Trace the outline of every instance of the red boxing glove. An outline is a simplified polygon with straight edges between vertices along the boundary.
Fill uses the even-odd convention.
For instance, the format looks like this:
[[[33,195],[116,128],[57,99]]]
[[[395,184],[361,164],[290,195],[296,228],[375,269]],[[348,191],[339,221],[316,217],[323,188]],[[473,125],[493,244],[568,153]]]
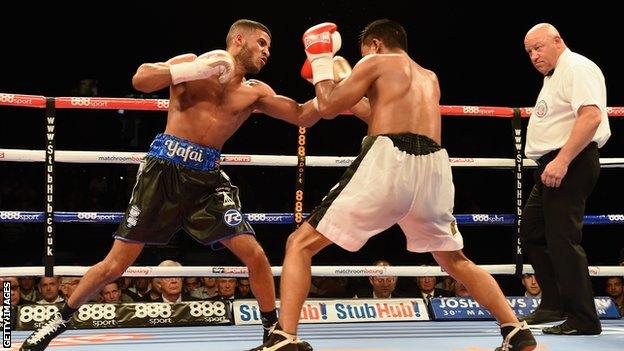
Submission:
[[[337,28],[336,24],[327,22],[312,27],[305,32],[303,36],[303,41],[307,57],[311,64],[313,73],[313,83],[315,84],[320,81],[325,80],[334,79],[332,57],[340,49],[341,43],[341,38]]]
[[[306,58],[300,72],[301,76],[301,77],[308,81],[308,82],[313,83],[313,76],[312,67],[310,61]]]

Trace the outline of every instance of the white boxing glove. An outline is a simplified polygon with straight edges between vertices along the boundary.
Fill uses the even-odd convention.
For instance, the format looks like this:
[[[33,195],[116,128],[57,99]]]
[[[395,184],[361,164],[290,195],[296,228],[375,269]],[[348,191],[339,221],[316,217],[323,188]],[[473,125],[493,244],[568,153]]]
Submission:
[[[332,60],[333,66],[333,77],[335,83],[338,83],[350,75],[352,69],[348,61],[341,56],[334,56]],[[306,59],[300,71],[301,77],[312,83],[314,82],[313,77],[313,70],[310,61]]]
[[[341,56],[335,56],[332,61],[333,61],[333,65],[334,81],[338,83],[349,76],[352,70],[351,66],[348,61]]]
[[[226,50],[213,50],[198,57],[193,61],[189,62],[185,62],[169,65],[170,72],[173,84],[177,84],[188,81],[206,79],[216,75],[221,85],[227,82],[231,79],[234,69],[234,64],[232,56]]]

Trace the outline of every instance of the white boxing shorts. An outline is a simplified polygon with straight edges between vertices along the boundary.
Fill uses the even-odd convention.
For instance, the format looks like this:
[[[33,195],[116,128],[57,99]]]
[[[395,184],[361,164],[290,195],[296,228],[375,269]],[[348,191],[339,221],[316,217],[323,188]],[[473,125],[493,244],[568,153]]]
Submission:
[[[463,239],[457,228],[456,221],[452,214],[454,203],[454,188],[449,158],[447,151],[428,137],[409,133],[371,136],[364,137],[361,151],[339,181],[311,214],[308,223],[323,235],[346,250],[357,251],[373,236],[387,229],[396,223],[400,225],[407,239],[407,250],[414,252],[451,251],[463,249]]]

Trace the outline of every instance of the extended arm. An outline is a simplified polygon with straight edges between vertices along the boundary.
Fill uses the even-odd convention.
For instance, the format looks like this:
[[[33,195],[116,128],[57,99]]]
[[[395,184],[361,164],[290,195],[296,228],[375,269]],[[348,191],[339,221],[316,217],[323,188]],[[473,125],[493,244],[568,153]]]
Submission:
[[[321,117],[314,105],[313,99],[301,104],[288,97],[276,94],[268,85],[258,81],[253,82],[258,85],[263,94],[254,105],[255,109],[272,117],[277,118],[298,126],[309,127],[316,123]]]
[[[333,81],[337,84],[351,74],[352,69],[347,60],[340,56],[335,56],[333,59],[333,69],[334,77]],[[349,111],[365,122],[368,123],[370,114],[370,104],[368,98],[364,97],[354,105],[350,107]],[[309,60],[306,60],[301,70],[301,77],[313,84],[313,74],[311,65]],[[332,115],[330,116],[323,116],[324,119],[333,119],[338,115]]]
[[[358,62],[349,76],[337,84],[330,80],[319,81],[315,86],[320,115],[329,117],[337,114],[350,108],[356,115],[366,121],[370,113],[370,106],[368,103],[368,99],[362,100],[371,84],[377,77],[376,68],[376,57],[368,56]]]

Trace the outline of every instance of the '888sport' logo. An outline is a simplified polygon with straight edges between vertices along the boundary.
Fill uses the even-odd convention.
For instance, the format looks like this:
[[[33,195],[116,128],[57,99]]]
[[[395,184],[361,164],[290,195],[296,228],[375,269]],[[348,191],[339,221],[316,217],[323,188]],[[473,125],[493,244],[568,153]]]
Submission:
[[[14,221],[25,222],[37,221],[38,220],[40,216],[38,214],[34,213],[25,213],[17,211],[0,211],[0,220]],[[43,216],[40,217],[43,218]]]
[[[478,222],[499,223],[504,223],[505,221],[505,217],[501,215],[500,216],[495,214],[494,215],[484,214],[473,214],[472,217],[472,221],[474,222]]]
[[[246,216],[247,220],[254,222],[264,222],[268,219],[267,218],[266,214],[262,213],[254,213],[250,214],[247,214]]]
[[[116,316],[115,310],[116,311],[115,305],[111,304],[90,304],[81,306],[78,311],[77,316],[78,320],[82,321],[95,320],[103,320],[101,319],[109,320],[114,319]]]
[[[21,322],[26,323],[33,321],[34,322],[42,322],[46,321],[50,319],[59,311],[57,307],[53,305],[28,305],[21,308],[19,312],[19,318]]]
[[[5,220],[19,220],[21,217],[21,212],[17,211],[0,211],[0,219]]]
[[[4,93],[0,94],[0,102],[6,102],[10,103],[14,101],[15,99],[15,95],[13,94],[7,94]]]
[[[89,106],[91,101],[91,99],[87,97],[72,97],[70,100],[71,105],[74,106]]]
[[[167,99],[158,99],[157,102],[157,108],[162,109],[168,109],[169,105],[169,100]]]
[[[144,318],[148,317],[153,318],[169,318],[172,314],[171,306],[166,303],[151,303],[147,304],[135,304],[135,318]]]
[[[465,114],[478,114],[480,111],[480,107],[478,106],[462,106],[462,112]]]
[[[103,107],[107,106],[107,102],[100,99],[100,100],[88,97],[73,97],[70,99],[70,103],[72,106],[93,107]]]
[[[472,216],[472,220],[475,222],[488,222],[489,220],[490,219],[488,214],[473,214]]]
[[[208,301],[202,302],[193,302],[189,304],[191,316],[196,317],[221,317],[226,315],[225,303],[220,301],[214,301],[216,302]]]
[[[97,212],[80,212],[77,214],[77,218],[80,219],[89,220],[93,220],[97,219]]]
[[[624,214],[619,214],[615,215],[607,215],[608,220],[612,222],[624,222]]]

